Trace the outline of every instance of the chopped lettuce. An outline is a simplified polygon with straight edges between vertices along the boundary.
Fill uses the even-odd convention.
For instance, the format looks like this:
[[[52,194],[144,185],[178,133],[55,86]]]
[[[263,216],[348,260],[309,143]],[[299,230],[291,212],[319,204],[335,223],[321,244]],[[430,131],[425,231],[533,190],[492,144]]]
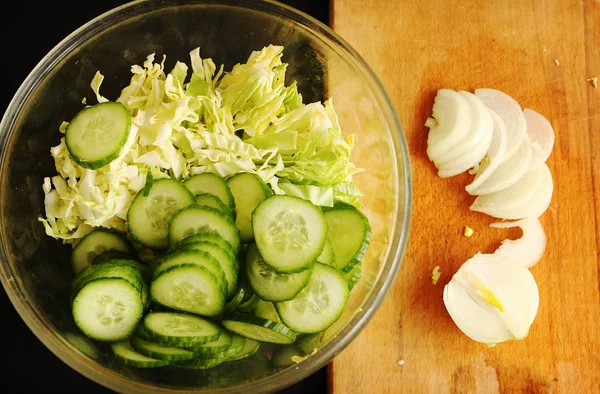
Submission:
[[[131,66],[131,80],[115,101],[122,103],[132,115],[132,130],[120,156],[108,165],[96,170],[82,168],[71,157],[62,138],[59,145],[50,149],[58,175],[44,179],[45,218],[40,218],[48,235],[72,243],[98,226],[127,231],[126,213],[135,195],[145,187],[146,179],[172,177],[180,180],[202,172],[212,172],[226,177],[242,172],[256,173],[277,193],[297,196],[311,201],[317,205],[329,207],[339,200],[359,207],[360,192],[351,181],[356,169],[350,159],[353,141],[343,137],[331,100],[304,105],[295,82],[285,87],[286,64],[282,62],[283,47],[271,45],[251,54],[247,62],[235,66],[227,74],[210,59],[202,59],[198,48],[190,52],[190,66],[178,61],[170,72],[165,72],[165,57],[156,63],[154,54],[149,55],[143,64]],[[109,101],[99,92],[105,76],[97,72],[90,84],[98,102]],[[63,121],[59,130],[64,133],[69,123]]]

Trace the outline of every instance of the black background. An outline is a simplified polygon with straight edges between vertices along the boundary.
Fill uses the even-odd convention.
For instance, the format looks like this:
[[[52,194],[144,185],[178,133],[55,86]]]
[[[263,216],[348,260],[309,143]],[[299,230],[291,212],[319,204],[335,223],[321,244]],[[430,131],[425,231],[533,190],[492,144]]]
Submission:
[[[34,67],[55,45],[74,30],[91,19],[112,8],[125,3],[125,1],[104,0],[100,1],[18,1],[12,2],[0,12],[0,116],[2,115],[19,86]],[[73,370],[50,352],[33,334],[21,319],[2,289],[0,293],[0,314],[3,363],[1,367],[0,393],[110,393],[113,392],[91,381]],[[327,0],[282,0],[281,2],[302,10],[324,23],[328,23],[329,15],[329,5]],[[326,392],[326,372],[324,368],[307,379],[281,392],[282,394],[309,393],[317,394]]]

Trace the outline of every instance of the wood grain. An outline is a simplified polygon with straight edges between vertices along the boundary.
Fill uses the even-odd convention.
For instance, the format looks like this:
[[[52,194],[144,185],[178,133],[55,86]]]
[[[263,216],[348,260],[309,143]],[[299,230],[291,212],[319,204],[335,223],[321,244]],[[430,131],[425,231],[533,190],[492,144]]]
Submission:
[[[433,1],[333,0],[332,24],[334,29],[361,53],[381,79],[393,100],[409,141],[414,177],[414,205],[409,246],[397,281],[378,313],[358,338],[330,364],[331,390],[335,393],[462,393],[529,392],[575,393],[600,392],[600,90],[585,79],[600,75],[600,2],[596,0],[574,1],[531,0],[490,1],[462,0]],[[537,318],[527,339],[490,348],[467,339],[453,324],[442,303],[443,288],[460,265],[477,251],[492,252],[504,237],[519,237],[518,232],[488,228],[493,219],[467,210],[473,199],[463,189],[470,181],[469,175],[440,180],[426,156],[426,130],[422,124],[430,113],[435,92],[442,87],[457,89],[494,88],[507,92],[524,106],[544,114],[553,124],[557,139],[549,163],[555,186],[552,204],[541,219],[549,240],[543,259],[532,270],[539,286],[541,302]],[[443,275],[436,287],[430,282],[431,270],[439,264]],[[465,224],[476,230],[469,240],[461,234]]]

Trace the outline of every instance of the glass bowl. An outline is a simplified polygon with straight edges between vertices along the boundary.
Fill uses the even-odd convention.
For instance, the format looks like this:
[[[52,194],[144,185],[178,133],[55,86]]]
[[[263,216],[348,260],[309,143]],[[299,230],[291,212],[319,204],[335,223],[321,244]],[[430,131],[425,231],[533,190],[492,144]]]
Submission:
[[[375,74],[355,51],[329,28],[308,16],[278,3],[248,0],[212,1],[188,1],[164,0],[130,3],[106,13],[86,24],[58,44],[32,71],[13,98],[0,124],[1,167],[0,200],[1,240],[0,273],[3,286],[19,314],[34,333],[54,354],[83,375],[111,389],[122,392],[160,393],[173,391],[235,393],[270,392],[291,385],[319,369],[345,348],[364,327],[382,302],[397,274],[407,241],[411,211],[411,178],[409,158],[405,137],[390,100]],[[187,60],[189,51],[200,46],[202,57],[212,57],[217,64],[224,63],[226,70],[268,44],[285,45],[283,60],[289,64],[287,79],[297,81],[306,103],[333,97],[344,134],[355,134],[354,162],[365,171],[353,178],[364,193],[363,205],[373,230],[371,245],[363,262],[363,274],[341,319],[316,339],[319,349],[301,362],[284,368],[275,368],[269,360],[269,350],[248,360],[213,370],[189,371],[172,368],[142,370],[124,366],[111,356],[110,349],[84,337],[73,322],[69,307],[70,282],[73,276],[68,263],[69,247],[47,236],[37,218],[44,215],[42,183],[44,177],[55,175],[55,170],[49,149],[60,141],[59,125],[82,109],[82,97],[92,97],[89,84],[96,70],[104,73],[103,95],[114,99],[130,78],[130,65],[142,63],[148,53],[167,54],[167,70],[178,60]]]

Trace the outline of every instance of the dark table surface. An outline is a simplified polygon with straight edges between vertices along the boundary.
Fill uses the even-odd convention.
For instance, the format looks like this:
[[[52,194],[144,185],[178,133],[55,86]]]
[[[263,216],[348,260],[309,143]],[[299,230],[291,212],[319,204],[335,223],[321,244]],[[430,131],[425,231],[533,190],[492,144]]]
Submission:
[[[78,27],[100,14],[126,2],[115,0],[81,2],[61,1],[36,2],[30,1],[11,2],[0,14],[0,46],[2,53],[0,64],[0,116],[2,115],[19,86],[33,68],[52,47]],[[0,393],[108,393],[112,392],[74,371],[55,356],[37,339],[21,319],[2,288],[0,292],[1,331],[3,339],[2,344],[3,361],[0,383]],[[310,392],[315,394],[327,392],[326,372],[325,367],[305,380],[280,392],[284,394],[290,394]],[[329,17],[329,5],[327,0],[283,0],[282,2],[299,9],[327,24]]]

